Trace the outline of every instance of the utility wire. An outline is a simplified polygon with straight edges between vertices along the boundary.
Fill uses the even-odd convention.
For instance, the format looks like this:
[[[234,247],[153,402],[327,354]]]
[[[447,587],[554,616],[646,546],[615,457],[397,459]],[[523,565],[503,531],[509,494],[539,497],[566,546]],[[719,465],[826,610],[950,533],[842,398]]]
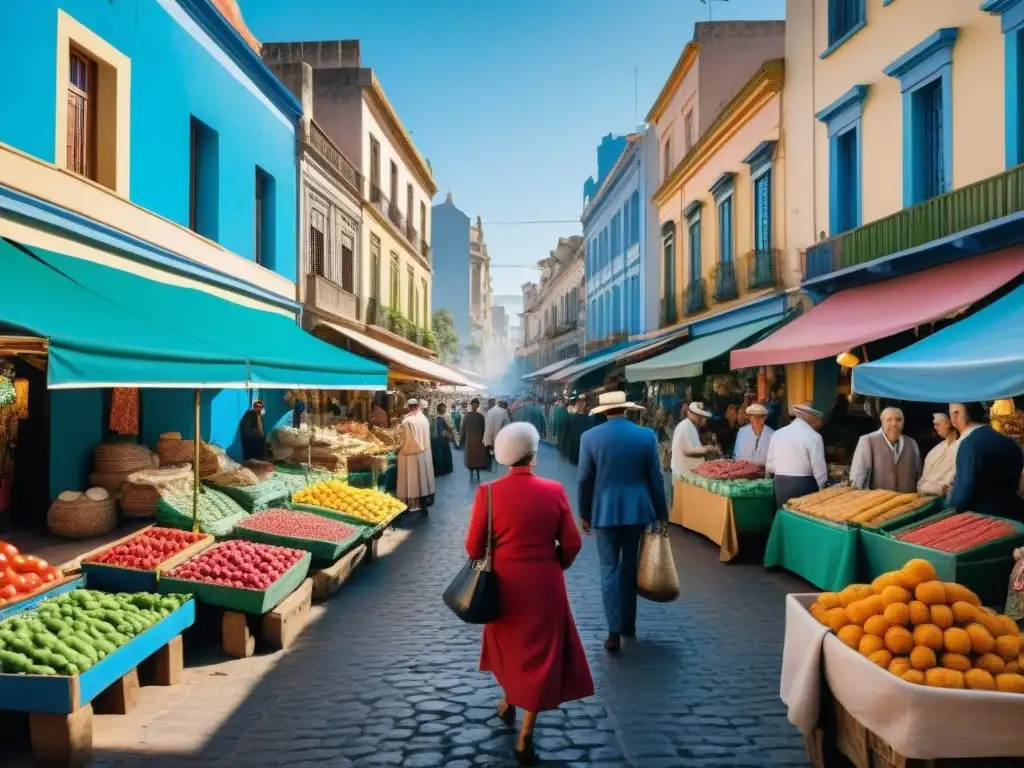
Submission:
[[[539,220],[517,221],[484,221],[485,229],[489,226],[510,226],[533,225],[560,224],[573,224],[580,225],[580,219],[573,219],[571,220]]]

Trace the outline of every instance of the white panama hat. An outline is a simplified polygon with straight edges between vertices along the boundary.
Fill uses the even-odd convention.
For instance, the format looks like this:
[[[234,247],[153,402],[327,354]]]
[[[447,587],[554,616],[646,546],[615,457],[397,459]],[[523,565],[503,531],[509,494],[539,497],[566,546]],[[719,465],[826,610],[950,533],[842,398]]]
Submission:
[[[598,405],[591,409],[591,414],[596,415],[609,410],[618,409],[624,409],[645,410],[644,407],[626,399],[626,393],[623,391],[613,391],[600,394]]]
[[[688,409],[691,412],[707,418],[712,418],[712,413],[708,410],[707,410],[703,402],[697,401],[689,404]]]

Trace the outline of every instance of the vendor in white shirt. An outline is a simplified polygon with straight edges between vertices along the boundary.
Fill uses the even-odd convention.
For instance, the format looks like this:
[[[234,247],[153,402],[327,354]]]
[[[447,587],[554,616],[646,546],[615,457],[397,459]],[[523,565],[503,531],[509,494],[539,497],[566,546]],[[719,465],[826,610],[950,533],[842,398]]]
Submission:
[[[793,498],[813,493],[825,487],[828,478],[823,439],[817,431],[823,424],[822,413],[808,404],[793,407],[794,418],[791,423],[775,432],[769,446],[766,463],[766,475],[774,475],[776,508],[780,508]]]
[[[676,427],[673,433],[672,443],[671,466],[673,475],[694,475],[698,466],[706,460],[707,455],[717,451],[713,446],[706,446],[701,443],[699,432],[706,424],[711,415],[702,402],[693,402],[688,405],[686,416]]]
[[[945,497],[949,492],[955,479],[957,450],[959,446],[959,433],[952,423],[948,414],[936,412],[933,416],[933,425],[937,435],[943,440],[925,456],[923,470],[917,488],[917,493]]]
[[[770,443],[775,430],[765,425],[768,411],[764,405],[758,404],[753,404],[746,408],[745,412],[749,418],[750,423],[742,427],[737,434],[733,458],[740,460],[745,460],[762,465],[766,465]]]

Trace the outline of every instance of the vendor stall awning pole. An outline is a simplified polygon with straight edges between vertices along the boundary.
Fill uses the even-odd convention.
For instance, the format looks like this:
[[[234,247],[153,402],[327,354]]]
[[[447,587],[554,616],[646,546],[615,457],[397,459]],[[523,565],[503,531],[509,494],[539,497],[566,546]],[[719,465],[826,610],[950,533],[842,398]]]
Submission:
[[[193,482],[192,529],[193,533],[199,533],[198,508],[200,489],[200,462],[201,440],[200,436],[201,424],[200,414],[201,406],[201,390],[197,389],[194,392],[194,465]]]

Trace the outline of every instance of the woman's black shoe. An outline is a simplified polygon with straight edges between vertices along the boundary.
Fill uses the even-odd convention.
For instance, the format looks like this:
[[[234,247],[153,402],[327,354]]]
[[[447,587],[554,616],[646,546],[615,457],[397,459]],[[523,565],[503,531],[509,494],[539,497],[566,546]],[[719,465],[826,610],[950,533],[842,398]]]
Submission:
[[[540,761],[533,745],[533,735],[531,734],[525,738],[525,746],[523,750],[516,749],[514,753],[515,759],[519,766],[538,766]]]
[[[497,716],[505,725],[511,727],[515,724],[516,714],[516,708],[506,702],[498,704],[497,711]]]
[[[610,633],[604,644],[606,651],[613,653],[619,652],[621,645],[620,635],[617,633]]]

